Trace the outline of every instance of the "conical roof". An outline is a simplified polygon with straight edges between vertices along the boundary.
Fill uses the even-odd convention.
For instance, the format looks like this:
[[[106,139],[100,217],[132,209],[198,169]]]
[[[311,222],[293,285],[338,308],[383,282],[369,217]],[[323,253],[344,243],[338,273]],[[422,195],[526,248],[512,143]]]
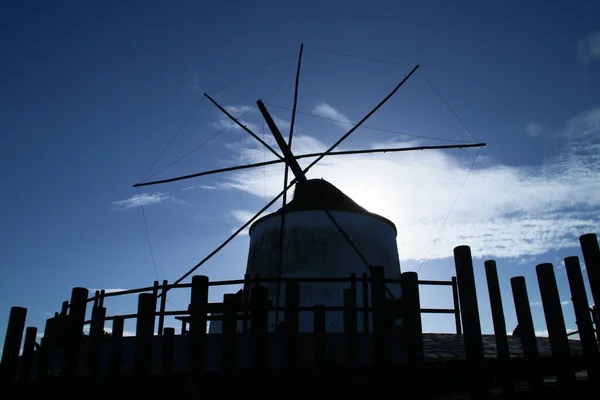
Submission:
[[[298,183],[292,200],[283,208],[286,214],[295,212],[316,210],[343,211],[363,214],[382,219],[396,229],[395,225],[388,219],[368,211],[353,200],[339,189],[329,182],[323,179],[311,179],[302,183]],[[261,221],[270,217],[278,215],[282,213],[282,207],[280,209],[259,219],[252,224],[250,230]]]

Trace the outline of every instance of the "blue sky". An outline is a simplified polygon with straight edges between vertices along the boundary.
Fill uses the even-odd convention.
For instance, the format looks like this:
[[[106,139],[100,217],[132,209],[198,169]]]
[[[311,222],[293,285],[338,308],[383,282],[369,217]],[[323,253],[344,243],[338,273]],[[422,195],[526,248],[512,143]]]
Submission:
[[[487,142],[457,199],[477,150],[456,150],[326,159],[311,171],[310,177],[325,177],[367,208],[395,221],[402,271],[417,270],[425,257],[420,273],[426,279],[448,279],[453,275],[452,248],[460,244],[472,244],[484,332],[492,332],[482,260],[497,259],[509,330],[516,325],[508,278],[521,274],[527,278],[537,331],[545,331],[534,266],[544,261],[559,265],[564,256],[579,255],[577,236],[599,230],[600,184],[597,162],[600,116],[600,4],[591,1],[569,4],[490,0],[484,1],[425,1],[417,3],[364,2],[324,3],[249,2],[231,3],[72,2],[4,3],[0,15],[1,50],[0,77],[0,177],[4,188],[0,197],[0,331],[4,331],[12,304],[29,308],[27,324],[43,328],[47,314],[58,310],[73,286],[116,289],[150,285],[156,278],[139,204],[143,203],[158,276],[173,282],[215,247],[281,188],[281,168],[258,169],[246,174],[229,174],[137,190],[130,185],[156,173],[224,128],[221,115],[201,94],[206,90],[238,116],[258,99],[287,109],[292,105],[293,70],[300,42],[305,44],[298,110],[342,121],[358,121],[418,62],[420,71],[365,125],[372,127],[440,138],[431,140],[361,128],[343,145],[343,149],[388,145],[443,144],[450,140],[474,140],[431,87],[439,92],[479,141]],[[270,156],[231,126],[185,158],[153,177],[164,178],[243,162],[262,161]],[[299,114],[293,148],[298,153],[326,148],[345,132],[348,125]],[[241,236],[198,271],[215,279],[238,278],[245,269],[249,236]],[[433,308],[450,306],[448,295],[423,288],[422,303]],[[426,330],[452,330],[452,317],[425,318]],[[135,297],[107,303],[110,313],[135,311]],[[257,111],[250,111],[243,120],[262,135],[262,124]],[[556,268],[562,300],[570,299],[565,272]],[[400,63],[381,63],[323,52],[318,48]],[[269,106],[283,128],[290,112]],[[189,297],[174,292],[170,300],[178,307],[186,307]],[[147,174],[147,170],[182,125],[186,126]],[[564,306],[568,327],[575,327],[572,307]],[[224,292],[214,292],[210,297],[216,301]]]

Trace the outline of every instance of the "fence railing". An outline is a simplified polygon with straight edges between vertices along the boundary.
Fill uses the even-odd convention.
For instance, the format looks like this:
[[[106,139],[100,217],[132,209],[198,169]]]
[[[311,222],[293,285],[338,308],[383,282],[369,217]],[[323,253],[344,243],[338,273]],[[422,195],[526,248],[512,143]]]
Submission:
[[[116,293],[98,293],[90,297],[86,288],[73,288],[70,302],[64,303],[60,314],[48,320],[39,349],[35,346],[36,327],[25,327],[27,309],[19,307],[11,309],[2,358],[0,394],[17,384],[23,390],[43,390],[45,397],[74,398],[82,393],[123,394],[123,388],[141,398],[157,389],[184,393],[215,390],[227,399],[247,393],[247,388],[255,396],[275,387],[293,398],[300,389],[319,383],[315,393],[324,393],[324,388],[362,388],[366,396],[374,385],[380,389],[381,398],[388,398],[394,386],[409,393],[418,388],[425,396],[436,390],[466,390],[475,398],[487,397],[493,387],[508,395],[523,388],[538,397],[563,395],[576,396],[591,390],[597,391],[600,373],[598,344],[589,305],[581,267],[577,257],[566,257],[565,264],[580,340],[581,357],[574,353],[568,337],[552,264],[540,264],[535,267],[548,333],[551,358],[542,360],[535,332],[525,278],[519,275],[510,279],[518,326],[517,330],[522,356],[515,357],[509,345],[496,264],[492,259],[485,262],[496,346],[493,361],[484,351],[472,257],[469,246],[458,246],[453,250],[457,278],[449,282],[419,281],[415,272],[402,273],[400,280],[385,279],[383,267],[373,267],[367,277],[332,278],[332,282],[348,282],[340,295],[343,306],[300,307],[300,280],[286,279],[284,307],[273,307],[268,300],[267,279],[210,282],[206,276],[194,276],[190,285],[159,285]],[[419,286],[429,284],[452,286],[454,309],[428,309],[436,312],[453,313],[462,324],[460,339],[464,347],[465,360],[432,363],[427,359],[421,321],[423,310],[420,305]],[[153,370],[153,353],[156,349],[155,319],[171,315],[184,315],[190,322],[189,332],[180,338],[187,349],[188,366],[184,374],[175,374],[175,328],[164,328],[159,338],[160,368],[158,379]],[[580,238],[592,295],[596,303],[600,298],[600,250],[595,233]],[[327,311],[343,311],[343,331],[337,337],[343,340],[344,365],[332,366],[328,346],[332,343],[325,324]],[[169,289],[192,288],[189,311],[156,311],[157,301],[165,299]],[[136,317],[132,377],[122,378],[124,320]],[[104,298],[126,294],[139,294],[136,314],[106,316]],[[246,290],[241,301],[233,294],[225,294],[222,303],[208,303],[209,286],[243,284]],[[312,341],[306,350],[299,337],[299,315],[303,310],[312,312]],[[269,333],[268,316],[275,308],[284,313],[284,324],[281,332]],[[270,354],[273,343],[279,343],[284,365],[282,372],[272,370]],[[218,379],[206,369],[211,346],[218,346]],[[358,357],[367,348],[372,349],[371,372],[356,369]],[[358,314],[368,312],[370,324],[365,335],[358,335]],[[217,335],[207,334],[207,323],[219,313],[221,332]],[[368,307],[359,307],[357,296],[359,281],[368,291]],[[386,285],[400,284],[402,299],[389,298],[386,294]],[[299,370],[298,359],[312,356],[311,369]],[[249,370],[240,370],[237,359],[249,355]],[[106,320],[113,320],[112,337],[104,337],[104,327]],[[393,350],[399,343],[403,351],[401,361],[392,358]],[[60,369],[52,369],[56,350],[60,350]],[[91,320],[84,321],[88,302],[93,302]],[[241,319],[251,328],[238,333],[238,323]],[[90,326],[88,338],[84,339],[82,332],[86,322]],[[576,371],[584,371],[589,379],[576,379]],[[393,320],[403,319],[402,329],[395,329]],[[233,397],[232,392],[240,379],[243,384]],[[25,336],[22,356],[20,352],[24,330]],[[557,378],[549,384],[548,376]]]

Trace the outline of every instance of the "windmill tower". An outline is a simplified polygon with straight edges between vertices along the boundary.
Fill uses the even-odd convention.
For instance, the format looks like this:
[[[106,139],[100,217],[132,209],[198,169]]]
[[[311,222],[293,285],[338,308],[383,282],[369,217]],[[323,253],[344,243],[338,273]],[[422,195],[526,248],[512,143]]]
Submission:
[[[483,147],[486,143],[470,143],[450,145],[334,151],[337,147],[388,101],[419,67],[415,66],[385,97],[355,125],[323,153],[294,155],[291,150],[294,130],[303,47],[300,46],[289,135],[287,143],[263,102],[258,100],[257,105],[279,148],[279,153],[208,95],[204,94],[220,111],[272,153],[278,159],[254,164],[241,165],[150,182],[137,183],[134,187],[149,186],[214,174],[281,163],[285,163],[283,190],[221,244],[174,283],[180,283],[227,245],[236,236],[250,225],[250,244],[246,274],[252,277],[258,274],[263,278],[329,278],[367,274],[372,266],[383,266],[388,278],[399,279],[401,274],[396,239],[396,226],[386,218],[367,211],[325,179],[307,179],[306,173],[324,157],[350,154],[383,153],[423,150],[478,147]],[[326,283],[319,282],[301,285],[300,306],[339,305],[341,291],[348,284]],[[270,304],[279,307],[281,303],[283,288],[280,281],[276,283],[267,283]],[[326,329],[331,332],[343,331],[343,319],[341,314],[337,317],[328,317]],[[269,317],[269,330],[275,331],[279,323],[279,312],[270,312]],[[300,331],[312,331],[313,321],[305,319],[300,313]],[[277,202],[282,197],[282,208],[259,219],[262,214]],[[398,288],[386,288],[389,297],[399,298],[401,294]],[[298,159],[313,158],[312,162],[304,169],[299,166]],[[295,184],[295,192],[292,200],[287,203],[287,193]],[[210,333],[220,332],[220,324],[211,324]],[[290,169],[294,178],[288,183]],[[357,287],[357,297],[362,296],[361,290]]]

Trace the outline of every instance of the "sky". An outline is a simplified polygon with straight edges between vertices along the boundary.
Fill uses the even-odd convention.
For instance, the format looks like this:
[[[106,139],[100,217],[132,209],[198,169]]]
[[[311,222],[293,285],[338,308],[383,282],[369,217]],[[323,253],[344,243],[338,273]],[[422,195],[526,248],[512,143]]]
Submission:
[[[483,266],[486,259],[497,260],[508,331],[517,326],[509,280],[517,275],[526,277],[536,330],[542,336],[546,329],[535,272],[537,263],[554,263],[567,327],[576,329],[563,257],[580,254],[578,236],[598,232],[600,204],[600,26],[598,1],[562,2],[463,0],[459,1],[386,2],[300,2],[3,2],[0,11],[0,179],[4,188],[0,194],[0,329],[4,333],[11,305],[27,307],[27,325],[40,328],[77,286],[114,290],[150,286],[155,279],[175,281],[211,251],[282,189],[282,166],[254,169],[135,189],[133,183],[272,159],[272,155],[223,116],[202,94],[207,92],[265,141],[274,143],[254,105],[261,98],[286,136],[289,129],[296,64],[300,43],[305,43],[292,151],[298,154],[326,149],[367,113],[418,63],[421,67],[387,103],[340,146],[338,150],[485,142],[486,148],[325,157],[307,175],[328,180],[366,208],[395,222],[401,271],[419,271],[420,278],[448,280],[454,275],[453,247],[467,243],[472,248],[483,332],[493,332]],[[196,272],[216,280],[241,278],[245,270],[249,237],[245,231]],[[421,287],[423,307],[451,308],[450,291]],[[136,296],[106,300],[109,314],[136,312]],[[452,316],[423,316],[426,331],[453,331]],[[172,291],[167,309],[184,309],[190,301],[188,292]],[[238,287],[210,291],[211,302]]]

